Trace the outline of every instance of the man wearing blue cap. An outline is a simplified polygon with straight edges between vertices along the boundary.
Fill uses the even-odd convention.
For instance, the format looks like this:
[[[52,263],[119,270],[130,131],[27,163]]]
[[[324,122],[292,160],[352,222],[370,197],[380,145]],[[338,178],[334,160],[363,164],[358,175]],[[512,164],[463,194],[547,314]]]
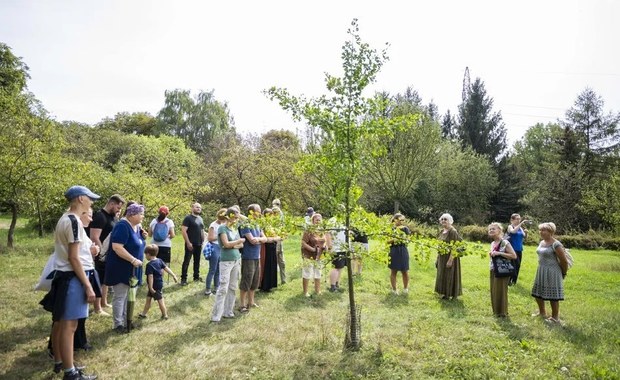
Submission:
[[[59,372],[64,369],[64,379],[80,379],[85,380],[96,379],[96,376],[83,374],[80,368],[76,368],[73,361],[73,345],[74,335],[79,319],[88,317],[88,303],[95,302],[95,293],[84,269],[85,264],[93,261],[90,253],[79,250],[80,243],[84,241],[85,232],[80,217],[81,213],[88,212],[93,202],[101,197],[83,186],[72,186],[64,194],[70,205],[69,210],[63,214],[57,223],[54,234],[55,244],[55,250],[57,257],[55,264],[56,274],[50,291],[41,302],[46,310],[52,312],[53,320],[52,340],[55,364],[53,372]]]

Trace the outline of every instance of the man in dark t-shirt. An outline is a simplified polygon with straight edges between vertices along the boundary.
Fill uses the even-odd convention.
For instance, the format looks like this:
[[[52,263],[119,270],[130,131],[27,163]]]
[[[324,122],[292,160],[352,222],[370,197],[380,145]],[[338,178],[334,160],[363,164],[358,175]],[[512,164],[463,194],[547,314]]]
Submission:
[[[116,215],[121,209],[125,201],[120,195],[116,194],[111,196],[105,206],[93,215],[93,219],[86,231],[90,239],[100,248],[103,246],[103,242],[111,232],[116,222]],[[108,314],[101,308],[112,306],[107,303],[107,295],[108,289],[106,285],[103,285],[103,281],[105,277],[105,262],[100,259],[108,253],[101,251],[95,259],[95,268],[102,284],[102,298],[97,298],[94,305],[95,313],[99,313]]]
[[[187,279],[189,263],[193,257],[193,267],[194,271],[193,276],[194,281],[198,282],[203,281],[199,274],[200,272],[200,257],[202,245],[205,240],[204,223],[200,215],[202,209],[200,203],[194,203],[191,208],[191,213],[184,218],[181,231],[185,244],[185,252],[182,266],[181,281],[181,285],[187,285]]]

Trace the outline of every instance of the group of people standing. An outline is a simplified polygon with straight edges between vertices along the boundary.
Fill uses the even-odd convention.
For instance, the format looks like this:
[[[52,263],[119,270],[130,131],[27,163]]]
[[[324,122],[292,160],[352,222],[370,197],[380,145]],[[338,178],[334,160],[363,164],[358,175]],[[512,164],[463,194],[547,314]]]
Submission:
[[[211,244],[213,250],[210,256],[210,265],[205,294],[210,295],[215,294],[215,300],[211,316],[211,321],[217,324],[223,318],[235,318],[234,310],[237,290],[239,288],[239,313],[247,313],[253,308],[259,307],[255,299],[256,290],[268,292],[277,286],[277,274],[279,265],[282,284],[286,282],[285,266],[282,249],[282,237],[278,236],[275,231],[265,231],[259,222],[263,218],[269,218],[281,222],[283,216],[280,206],[280,201],[276,199],[272,202],[272,207],[262,210],[259,204],[250,204],[247,209],[247,215],[243,215],[238,206],[220,209],[217,214],[217,218],[209,227],[207,244]]]
[[[502,225],[498,223],[491,223],[488,227],[488,235],[492,241],[489,252],[490,290],[492,310],[496,317],[508,317],[508,287],[517,283],[521,265],[524,240],[528,234],[523,224],[532,224],[518,214],[513,214],[505,235]],[[561,324],[559,317],[559,301],[564,299],[563,280],[569,268],[565,249],[555,237],[556,225],[549,222],[538,225],[541,240],[536,251],[538,255],[538,266],[531,293],[537,302],[538,312],[532,316],[538,316],[553,324]],[[449,214],[443,214],[439,219],[441,229],[437,238],[445,244],[438,254],[435,264],[437,271],[434,291],[446,299],[455,299],[462,295],[461,266],[457,251],[450,243],[461,241],[461,237],[453,226],[453,217]],[[409,258],[406,239],[400,239],[396,236],[390,243],[390,262],[388,266],[391,270],[390,279],[393,293],[397,295],[396,278],[398,272],[402,272],[403,293],[408,293],[408,282]],[[393,229],[404,236],[411,233],[402,214],[395,214],[392,219]],[[546,314],[545,301],[551,304],[551,315]]]
[[[54,235],[56,256],[54,266],[56,273],[50,290],[40,303],[52,314],[53,324],[50,342],[55,372],[64,371],[64,379],[96,379],[94,375],[83,374],[84,367],[73,362],[74,349],[86,347],[84,323],[88,315],[88,303],[93,303],[95,314],[109,315],[103,308],[112,307],[113,327],[120,333],[132,328],[128,320],[127,299],[132,287],[142,284],[144,259],[146,251],[147,301],[140,317],[146,318],[153,298],[158,302],[163,320],[168,318],[162,292],[164,272],[178,280],[170,268],[172,240],[175,236],[175,224],[169,217],[169,209],[163,205],[146,230],[142,228],[145,206],[129,201],[121,219],[120,212],[126,201],[119,195],[113,195],[102,209],[93,215],[91,205],[100,197],[84,186],[73,186],[64,193],[70,207],[58,221]],[[210,320],[217,323],[223,318],[235,318],[236,290],[240,290],[239,311],[244,314],[257,307],[255,293],[257,289],[268,292],[277,286],[278,266],[282,283],[286,282],[285,264],[282,249],[282,239],[274,230],[264,231],[260,218],[284,219],[278,199],[264,212],[258,204],[248,205],[246,217],[237,206],[219,209],[216,218],[205,232],[201,204],[193,203],[190,214],[184,218],[181,230],[184,241],[184,259],[182,264],[181,285],[187,285],[189,265],[193,259],[193,279],[200,283],[200,255],[206,242],[210,253],[205,295],[216,295]],[[309,296],[309,283],[313,279],[314,293],[320,294],[323,255],[329,253],[334,267],[330,273],[330,292],[339,291],[340,272],[346,263],[347,251],[353,251],[350,256],[361,272],[360,252],[368,249],[368,237],[356,230],[352,231],[353,249],[347,248],[346,229],[336,224],[328,230],[321,227],[322,215],[308,208],[307,225],[301,240],[303,295]],[[514,213],[506,236],[500,223],[490,223],[487,233],[493,242],[489,251],[491,303],[494,314],[500,318],[508,315],[508,285],[517,284],[526,230],[523,226],[527,222]],[[552,323],[559,323],[559,301],[564,299],[563,282],[568,266],[563,245],[553,237],[557,227],[552,223],[539,224],[541,240],[537,248],[538,266],[531,295],[536,299],[539,311],[535,314]],[[404,294],[408,292],[409,256],[407,246],[410,231],[402,214],[395,214],[392,218],[394,235],[390,241],[390,279],[392,292],[397,294],[397,274],[401,271]],[[445,299],[455,299],[462,295],[461,266],[457,251],[449,248],[437,256],[435,291]],[[454,227],[452,215],[444,214],[439,219],[441,230],[437,238],[448,246],[462,239]],[[513,270],[507,275],[500,273],[500,258],[513,262]],[[112,288],[112,305],[107,303],[108,288]],[[551,315],[546,314],[545,301],[551,302]],[[81,339],[74,343],[76,329]],[[147,245],[147,237],[152,236],[152,243]]]

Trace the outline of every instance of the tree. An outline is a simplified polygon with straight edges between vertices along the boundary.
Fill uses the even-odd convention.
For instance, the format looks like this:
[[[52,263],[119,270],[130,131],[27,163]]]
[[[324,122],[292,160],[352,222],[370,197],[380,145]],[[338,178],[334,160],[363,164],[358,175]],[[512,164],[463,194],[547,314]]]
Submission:
[[[453,115],[447,109],[446,113],[442,119],[441,123],[441,127],[442,137],[445,139],[451,140],[456,138],[456,122]]]
[[[112,118],[105,118],[96,125],[98,128],[114,130],[128,134],[149,135],[156,135],[158,127],[158,120],[147,112],[136,112],[134,113],[122,112],[117,114]]]
[[[394,213],[399,212],[402,203],[413,194],[418,184],[428,169],[432,160],[435,156],[440,140],[440,132],[439,127],[425,111],[416,92],[414,96],[407,96],[412,94],[412,89],[408,88],[404,96],[399,94],[393,100],[394,105],[390,106],[391,111],[387,112],[387,116],[392,118],[390,125],[393,129],[390,139],[380,138],[372,134],[368,139],[368,153],[364,161],[364,171],[365,196],[375,198],[373,203],[381,202],[386,200],[392,203]],[[415,101],[403,101],[411,98]]]
[[[463,150],[455,142],[444,142],[438,149],[434,166],[435,170],[431,172],[423,187],[430,196],[431,208],[427,213],[435,223],[438,214],[445,212],[451,213],[455,219],[463,223],[475,224],[484,222],[488,217],[486,213],[487,206],[497,186],[497,175],[487,158],[476,153],[470,148]],[[420,212],[421,216],[426,213]]]
[[[511,159],[515,166],[517,180],[523,192],[520,202],[534,219],[545,221],[554,221],[558,227],[564,230],[571,228],[581,229],[600,224],[600,218],[593,212],[586,212],[578,206],[582,203],[582,194],[587,186],[587,172],[579,141],[578,135],[570,128],[551,123],[546,125],[537,124],[529,129],[520,141],[516,143],[514,148],[515,152]],[[518,189],[508,190],[518,192]]]
[[[471,147],[475,152],[485,156],[494,164],[498,163],[507,146],[506,139],[506,132],[500,112],[492,113],[493,99],[487,96],[486,90],[484,84],[478,77],[471,87],[469,94],[464,101],[459,107],[458,122],[456,130],[463,147]]]
[[[62,144],[58,131],[48,119],[42,106],[27,89],[26,81],[29,77],[28,68],[20,59],[13,54],[7,45],[0,43],[0,147],[0,166],[4,170],[0,178],[0,202],[11,211],[11,222],[8,233],[7,246],[13,248],[15,228],[19,211],[33,206],[42,191],[51,181],[55,181],[63,163],[60,151]]]
[[[227,103],[216,100],[214,96],[214,91],[202,91],[192,98],[190,90],[177,90],[165,91],[165,104],[157,116],[160,122],[158,127],[160,133],[176,136],[182,139],[188,147],[199,153],[204,153],[208,151],[215,136],[225,133],[230,130],[234,129],[234,121],[229,111]]]
[[[10,47],[4,43],[0,43],[0,91],[6,95],[15,95],[19,94],[27,88],[27,81],[30,77],[28,73],[29,68],[22,60],[21,58],[14,55]]]
[[[605,115],[603,109],[605,101],[590,88],[586,88],[578,96],[573,106],[566,113],[566,118],[561,124],[566,127],[571,129],[578,134],[580,146],[584,152],[586,163],[586,167],[593,172],[599,172],[604,169],[604,160],[602,159],[604,155],[620,148],[620,132],[618,125],[620,122],[620,113],[614,114],[611,112]]]
[[[620,232],[620,168],[616,166],[615,171],[607,181],[603,181],[585,191],[580,206],[581,209],[587,212],[596,212],[615,232]]]
[[[303,97],[291,96],[287,90],[273,87],[267,91],[269,98],[277,100],[282,108],[291,112],[293,117],[297,120],[305,119],[307,123],[318,135],[320,143],[320,149],[315,155],[309,156],[309,164],[323,167],[325,176],[334,184],[335,197],[333,201],[344,204],[345,229],[349,230],[351,226],[351,215],[359,195],[356,184],[361,171],[361,159],[364,147],[363,142],[366,137],[374,133],[380,135],[389,134],[382,121],[372,117],[377,112],[377,105],[374,99],[364,98],[362,94],[365,88],[376,80],[377,75],[387,58],[386,51],[378,52],[360,39],[357,20],[354,19],[348,32],[351,38],[342,46],[342,55],[343,77],[336,77],[326,73],[326,86],[331,95],[308,100]],[[347,261],[349,300],[349,328],[347,333],[346,346],[355,351],[360,348],[360,323],[356,309],[350,260]]]
[[[521,199],[526,191],[526,187],[524,186],[525,180],[522,173],[517,170],[511,156],[506,155],[502,157],[496,167],[496,172],[498,176],[498,183],[497,190],[489,200],[491,205],[493,205],[491,216],[492,220],[499,221],[505,221],[510,220],[511,215],[516,212],[521,212],[524,208]]]
[[[208,159],[206,180],[210,187],[210,191],[204,200],[218,204],[233,204],[246,205],[252,203],[271,205],[271,201],[275,198],[280,198],[284,208],[302,211],[313,197],[315,186],[308,180],[309,176],[296,170],[296,166],[302,156],[299,141],[292,132],[271,130],[260,136],[250,135],[243,138],[239,136],[229,136],[216,139],[217,146]]]

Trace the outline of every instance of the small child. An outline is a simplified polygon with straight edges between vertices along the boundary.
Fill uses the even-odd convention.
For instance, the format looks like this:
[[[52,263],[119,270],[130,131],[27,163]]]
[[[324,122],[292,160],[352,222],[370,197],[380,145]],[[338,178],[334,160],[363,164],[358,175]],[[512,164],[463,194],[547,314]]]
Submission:
[[[147,297],[143,312],[139,314],[139,318],[146,318],[151,305],[152,299],[155,299],[158,303],[162,315],[161,319],[168,319],[167,310],[164,302],[162,290],[163,288],[163,273],[164,271],[171,275],[176,283],[178,281],[176,276],[168,266],[160,259],[156,257],[159,249],[157,245],[151,244],[146,246],[145,251],[146,257],[148,261],[146,268],[148,291]]]

